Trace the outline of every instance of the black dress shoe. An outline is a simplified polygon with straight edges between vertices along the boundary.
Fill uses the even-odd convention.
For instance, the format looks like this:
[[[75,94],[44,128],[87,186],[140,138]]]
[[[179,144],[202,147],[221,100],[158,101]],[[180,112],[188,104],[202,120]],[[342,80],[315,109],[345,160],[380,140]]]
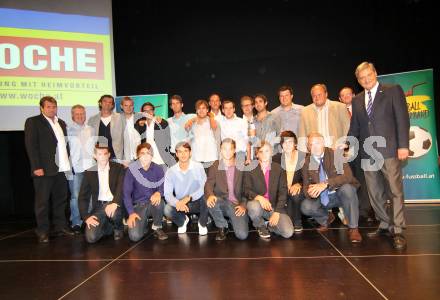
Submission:
[[[367,236],[371,238],[382,236],[385,236],[390,237],[391,235],[391,234],[388,229],[379,228],[374,231],[370,232],[367,233]]]
[[[74,236],[75,234],[73,230],[68,227],[64,227],[66,228],[59,229],[54,231],[53,236]]]
[[[229,231],[228,228],[219,228],[218,233],[217,231],[216,238],[214,238],[218,241],[220,241],[225,240],[227,235]]]
[[[406,248],[407,242],[405,238],[402,234],[395,234],[393,238],[393,247],[397,250],[402,250]]]
[[[82,227],[80,225],[76,225],[72,227],[72,231],[73,231],[75,235],[80,235],[82,232]]]
[[[115,229],[113,234],[115,242],[116,241],[122,239],[124,234],[123,230],[117,230]]]
[[[49,238],[48,234],[37,234],[38,238],[38,242],[41,243],[47,243],[49,242]]]

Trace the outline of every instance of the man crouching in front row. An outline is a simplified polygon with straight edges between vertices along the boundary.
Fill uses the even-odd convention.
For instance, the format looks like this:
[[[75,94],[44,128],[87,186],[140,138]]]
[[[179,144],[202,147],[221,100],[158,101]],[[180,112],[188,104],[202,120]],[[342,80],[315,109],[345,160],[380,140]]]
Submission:
[[[86,222],[85,237],[88,243],[95,243],[104,236],[113,234],[115,240],[120,240],[123,236],[122,209],[121,205],[122,201],[122,188],[124,176],[124,167],[117,163],[109,161],[111,153],[108,147],[96,146],[94,150],[94,156],[97,162],[97,165],[85,171],[78,198],[80,212],[82,219]],[[91,197],[91,209],[89,214],[89,207]]]
[[[337,170],[335,162],[335,153],[332,149],[324,147],[324,137],[319,133],[313,132],[308,135],[308,147],[309,153],[306,158],[302,169],[304,192],[306,198],[303,202],[301,207],[303,214],[314,218],[320,225],[317,230],[321,232],[327,231],[330,224],[334,221],[335,217],[331,211],[332,207],[343,207],[349,221],[349,225],[348,235],[351,242],[356,243],[361,242],[362,238],[358,230],[358,220],[359,216],[358,201],[356,190],[359,186],[358,182],[353,176],[348,163],[344,162],[341,166],[341,170]]]

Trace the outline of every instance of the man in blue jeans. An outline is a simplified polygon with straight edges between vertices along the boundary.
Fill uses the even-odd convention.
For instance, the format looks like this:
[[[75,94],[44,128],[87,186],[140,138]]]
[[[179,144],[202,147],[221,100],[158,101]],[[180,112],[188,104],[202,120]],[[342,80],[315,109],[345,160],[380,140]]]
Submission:
[[[71,110],[72,118],[73,123],[68,125],[67,128],[68,137],[67,137],[70,149],[70,157],[72,164],[73,173],[71,178],[68,179],[71,196],[70,203],[70,208],[71,214],[70,218],[72,230],[78,235],[81,231],[82,221],[79,213],[78,202],[78,196],[84,174],[84,171],[92,167],[95,163],[93,156],[95,141],[94,132],[93,128],[86,124],[86,112],[84,106],[78,104],[73,106]]]
[[[301,207],[303,214],[314,218],[321,225],[317,230],[321,232],[327,231],[330,224],[334,221],[335,217],[331,211],[332,207],[343,207],[349,221],[348,228],[349,226],[348,235],[351,242],[356,243],[361,242],[362,238],[358,230],[358,220],[359,216],[358,199],[356,190],[359,186],[359,182],[355,179],[347,162],[344,161],[342,149],[335,151],[324,146],[324,138],[320,133],[312,132],[308,135],[307,145],[310,153],[307,156],[302,171],[304,193],[306,198],[303,202]]]
[[[287,184],[286,173],[278,163],[272,161],[272,145],[268,142],[264,140],[256,150],[256,154],[258,158],[258,165],[252,170],[245,173],[243,181],[244,191],[247,201],[247,208],[249,217],[252,221],[254,227],[256,228],[260,238],[269,239],[271,236],[270,231],[285,238],[290,238],[294,232],[292,221],[286,213]],[[267,220],[267,226],[265,220]]]
[[[243,240],[247,238],[249,229],[248,226],[248,217],[246,214],[246,199],[243,193],[243,174],[242,170],[237,169],[235,158],[236,144],[233,139],[227,138],[221,142],[221,156],[220,160],[215,162],[208,170],[208,177],[205,186],[205,195],[209,212],[213,218],[216,226],[219,230],[216,236],[216,240],[224,240],[228,232],[228,223],[224,217],[228,217],[234,230],[235,235],[238,239]]]
[[[162,231],[162,222],[164,206],[163,194],[164,174],[162,167],[151,161],[154,155],[152,146],[148,143],[143,143],[137,146],[136,152],[138,159],[130,164],[124,178],[123,193],[124,204],[129,216],[127,221],[128,229],[128,234],[131,241],[137,242],[148,232],[148,217],[152,215],[153,219],[152,229],[156,238],[160,240],[164,240],[168,238],[167,234]]]
[[[178,234],[186,233],[189,220],[187,214],[199,213],[199,219],[198,225],[199,231],[199,235],[206,235],[208,232],[207,228],[208,212],[204,195],[204,187],[206,180],[206,174],[202,164],[191,160],[191,146],[186,142],[181,142],[176,145],[176,155],[178,159],[178,163],[168,169],[165,175],[164,192],[165,198],[167,203],[164,210],[165,215],[173,221],[178,227]]]

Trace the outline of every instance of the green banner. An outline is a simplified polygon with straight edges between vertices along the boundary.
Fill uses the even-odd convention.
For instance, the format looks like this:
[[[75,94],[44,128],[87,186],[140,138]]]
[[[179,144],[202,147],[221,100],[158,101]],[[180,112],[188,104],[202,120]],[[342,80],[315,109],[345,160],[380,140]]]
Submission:
[[[152,103],[155,107],[155,115],[167,119],[168,117],[168,94],[152,94],[150,95],[138,95],[130,96],[134,102],[134,112],[140,112],[141,107],[144,103],[148,102]],[[120,105],[121,101],[124,96],[117,96],[115,100],[116,104],[116,112],[122,112]]]
[[[399,84],[405,93],[410,119],[410,157],[405,164],[403,171],[403,180],[404,186],[405,202],[415,203],[432,202],[440,202],[440,187],[437,140],[433,76],[433,69],[415,71],[378,76],[380,83],[386,83]]]

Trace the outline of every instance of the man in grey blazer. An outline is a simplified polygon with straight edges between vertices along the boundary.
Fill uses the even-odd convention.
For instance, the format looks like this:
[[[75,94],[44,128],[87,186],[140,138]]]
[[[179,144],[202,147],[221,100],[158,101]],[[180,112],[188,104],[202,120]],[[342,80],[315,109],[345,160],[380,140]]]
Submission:
[[[358,138],[360,143],[360,153],[368,191],[375,214],[380,221],[379,228],[367,235],[371,237],[382,235],[388,236],[392,233],[394,248],[403,250],[406,246],[406,240],[402,234],[405,225],[404,210],[404,201],[402,177],[402,161],[407,159],[409,152],[409,116],[405,96],[402,89],[399,85],[383,85],[378,82],[376,69],[372,63],[363,62],[356,69],[355,74],[359,83],[365,89],[354,98],[349,135]],[[388,215],[385,208],[387,189],[390,196],[393,209],[392,216]],[[371,139],[376,139],[376,144],[371,143]]]
[[[236,144],[233,139],[227,138],[222,141],[220,154],[221,158],[209,167],[207,179],[204,190],[207,201],[208,210],[213,218],[216,226],[219,230],[216,236],[216,240],[224,240],[228,232],[228,223],[224,217],[228,217],[233,227],[235,236],[242,241],[247,238],[249,229],[248,226],[248,217],[246,213],[246,199],[243,193],[243,171],[237,168],[235,157]]]
[[[99,137],[98,143],[103,146],[109,147],[112,159],[122,160],[124,147],[123,144],[124,139],[121,118],[120,114],[114,112],[115,104],[114,96],[108,95],[103,95],[98,102],[100,112],[97,114],[89,118],[88,125],[92,127]]]

